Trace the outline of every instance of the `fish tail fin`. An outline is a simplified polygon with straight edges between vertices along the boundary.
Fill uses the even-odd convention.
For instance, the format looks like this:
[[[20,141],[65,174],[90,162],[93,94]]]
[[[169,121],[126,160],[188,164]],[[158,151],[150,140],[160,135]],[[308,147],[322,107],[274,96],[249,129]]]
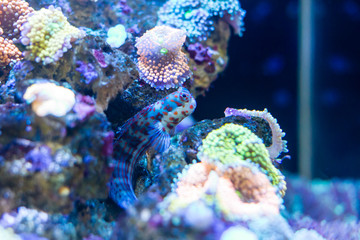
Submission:
[[[131,177],[129,173],[129,166],[125,162],[121,162],[118,167],[113,174],[113,176],[110,182],[110,197],[121,207],[126,209],[127,208],[135,202],[137,198],[136,199],[132,185]]]

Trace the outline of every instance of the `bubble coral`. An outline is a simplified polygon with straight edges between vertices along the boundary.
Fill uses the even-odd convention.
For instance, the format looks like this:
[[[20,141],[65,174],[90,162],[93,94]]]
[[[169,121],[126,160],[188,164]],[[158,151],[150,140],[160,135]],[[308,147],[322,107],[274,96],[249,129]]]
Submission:
[[[261,139],[245,127],[235,124],[226,124],[221,127],[209,133],[203,141],[198,154],[200,159],[205,156],[226,166],[238,163],[240,161],[250,161],[256,164],[259,164],[261,169],[270,177],[274,186],[277,186],[281,195],[285,195],[286,185],[283,175],[281,173],[273,164],[270,158],[267,150]]]
[[[232,116],[238,116],[255,117],[259,117],[267,121],[271,129],[272,137],[272,142],[271,146],[267,147],[271,159],[275,159],[282,152],[286,152],[288,151],[286,147],[287,142],[281,139],[285,136],[285,134],[281,129],[275,118],[265,109],[261,111],[242,109],[226,108],[225,113],[225,117]]]
[[[138,50],[137,52],[140,56],[138,59],[138,68],[142,79],[156,89],[165,89],[180,87],[191,74],[188,64],[188,60],[185,54],[180,50],[186,38],[186,31],[166,26],[158,26],[147,31],[143,36],[137,39],[136,46]]]
[[[22,55],[18,48],[12,43],[17,40],[20,35],[20,31],[22,30],[22,25],[26,20],[29,13],[33,12],[33,10],[28,3],[22,0],[0,0],[0,66],[4,66],[8,65],[11,61],[17,61],[21,59]]]
[[[84,36],[84,32],[71,25],[70,24],[59,8],[55,8],[51,6],[47,9],[43,8],[38,11],[33,12],[32,14],[28,16],[28,21],[23,25],[23,29],[21,32],[21,40],[22,44],[26,45],[28,51],[24,53],[26,58],[39,62],[41,61],[45,64],[57,61],[62,57],[65,52],[72,47],[70,43]]]
[[[36,83],[28,87],[24,93],[23,98],[32,105],[32,109],[37,115],[41,117],[49,115],[53,115],[57,117],[63,116],[72,109],[75,103],[75,94],[71,90],[61,86],[57,86],[56,84],[52,83],[44,82],[46,83]]]

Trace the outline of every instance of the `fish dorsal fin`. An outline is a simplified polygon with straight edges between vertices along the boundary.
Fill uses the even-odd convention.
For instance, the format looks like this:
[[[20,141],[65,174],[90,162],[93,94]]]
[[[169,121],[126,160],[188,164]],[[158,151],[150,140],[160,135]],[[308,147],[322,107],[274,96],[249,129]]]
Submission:
[[[167,133],[165,129],[162,125],[161,122],[157,122],[157,123],[153,125],[149,131],[149,134],[151,145],[154,149],[160,153],[164,152],[165,150],[169,148],[170,144],[170,137],[169,133]]]

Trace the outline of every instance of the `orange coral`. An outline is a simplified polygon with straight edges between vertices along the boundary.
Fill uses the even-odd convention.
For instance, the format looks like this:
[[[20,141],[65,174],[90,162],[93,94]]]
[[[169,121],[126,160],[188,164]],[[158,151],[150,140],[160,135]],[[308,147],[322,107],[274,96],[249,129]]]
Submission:
[[[22,0],[0,0],[0,51],[0,66],[4,66],[8,65],[11,61],[15,61],[20,60],[22,55],[18,48],[12,42],[20,37],[20,33],[22,29],[22,24],[26,21],[27,15],[33,11],[33,10],[28,3]]]
[[[17,61],[21,59],[22,54],[18,48],[13,44],[12,40],[7,40],[2,37],[0,37],[0,66],[4,66],[8,65],[11,61]]]
[[[192,74],[188,65],[188,60],[185,54],[180,50],[186,38],[186,32],[183,30],[177,29],[167,26],[159,26],[147,31],[143,36],[137,39],[136,46],[138,49],[137,53],[141,56],[138,59],[138,68],[142,79],[153,87],[159,89],[164,89],[174,88],[182,85],[188,77]]]
[[[214,196],[219,209],[227,218],[234,219],[245,217],[268,215],[278,215],[281,204],[281,200],[277,195],[275,189],[266,175],[258,170],[256,166],[245,162],[236,166],[229,167],[225,169],[220,169],[214,164],[204,161],[199,163],[193,164],[185,171],[177,182],[175,191],[177,198],[171,203],[170,208],[174,210],[179,207],[183,207],[190,203],[198,200],[209,194]]]
[[[33,10],[28,3],[22,0],[0,0],[0,27],[4,35],[2,37],[10,39],[17,39],[20,35],[21,28],[22,24],[26,21],[26,17],[29,13],[33,11]]]
[[[276,193],[275,189],[265,174],[259,171],[255,170],[248,166],[241,165],[229,168],[224,174],[224,178],[220,179],[217,192],[218,199],[222,209],[226,212],[232,213],[234,215],[251,215],[260,213],[265,215],[278,214],[281,202]]]

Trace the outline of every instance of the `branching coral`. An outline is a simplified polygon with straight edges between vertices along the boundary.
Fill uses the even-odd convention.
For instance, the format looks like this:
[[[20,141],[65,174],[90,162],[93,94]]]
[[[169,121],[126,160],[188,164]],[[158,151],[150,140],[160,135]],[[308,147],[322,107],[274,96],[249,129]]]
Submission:
[[[245,11],[241,9],[238,0],[232,0],[228,1],[220,0],[208,0],[204,1],[194,0],[189,1],[187,0],[169,0],[158,10],[158,16],[159,18],[158,25],[167,25],[186,30],[187,34],[191,41],[205,41],[210,32],[214,30],[214,21],[216,17],[224,18],[228,22],[234,27],[236,33],[240,35],[243,30],[243,18],[245,14]]]
[[[27,22],[23,25],[23,29],[21,32],[21,43],[27,46],[27,52],[25,52],[25,57],[32,60],[46,64],[57,61],[62,57],[65,52],[72,47],[70,43],[84,36],[83,32],[75,27],[70,25],[66,18],[63,14],[60,9],[55,9],[52,5],[47,9],[43,8],[29,16]]]
[[[20,35],[20,31],[22,30],[22,24],[27,20],[27,15],[33,11],[33,10],[28,3],[22,0],[0,0],[0,66],[4,66],[8,65],[11,61],[17,61],[21,59],[22,55],[19,49],[15,46],[13,42],[17,40]]]
[[[265,109],[261,111],[242,109],[226,108],[225,113],[225,117],[232,116],[240,116],[255,117],[259,117],[267,121],[271,129],[272,137],[272,142],[271,146],[267,147],[271,159],[275,159],[282,152],[286,152],[288,151],[286,147],[286,141],[281,139],[285,136],[285,134],[281,129],[275,118]]]
[[[140,56],[138,60],[138,66],[141,78],[153,87],[159,89],[164,89],[174,88],[182,85],[188,77],[192,74],[188,65],[188,60],[185,54],[180,50],[186,38],[185,31],[166,26],[159,26],[147,31],[143,36],[137,39],[136,46],[138,50],[137,52]]]

